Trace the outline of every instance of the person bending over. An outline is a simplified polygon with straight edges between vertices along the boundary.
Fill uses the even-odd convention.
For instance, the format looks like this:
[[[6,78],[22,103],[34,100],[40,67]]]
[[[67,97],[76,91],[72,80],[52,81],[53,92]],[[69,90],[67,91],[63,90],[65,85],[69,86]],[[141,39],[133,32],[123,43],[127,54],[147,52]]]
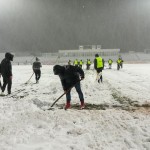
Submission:
[[[76,87],[75,88],[78,94],[80,101],[81,104],[80,107],[82,109],[85,107],[84,98],[81,88],[80,83],[80,81],[84,79],[84,70],[83,72],[82,68],[76,66],[68,65],[63,66],[57,65],[56,64],[53,68],[53,70],[54,74],[59,76],[60,78],[63,89],[66,93],[66,102],[65,109],[67,109],[71,107],[71,103],[70,105],[71,99],[71,92],[70,94],[72,87]]]

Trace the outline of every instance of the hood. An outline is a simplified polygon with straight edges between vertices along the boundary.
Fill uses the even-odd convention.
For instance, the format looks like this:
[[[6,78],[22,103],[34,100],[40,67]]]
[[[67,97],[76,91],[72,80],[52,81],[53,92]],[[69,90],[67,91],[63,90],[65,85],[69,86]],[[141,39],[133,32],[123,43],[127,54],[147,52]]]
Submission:
[[[13,61],[13,59],[14,55],[10,53],[6,53],[5,56],[5,58],[11,61]]]
[[[59,65],[55,65],[53,68],[53,71],[55,75],[58,75],[64,71],[64,67]]]

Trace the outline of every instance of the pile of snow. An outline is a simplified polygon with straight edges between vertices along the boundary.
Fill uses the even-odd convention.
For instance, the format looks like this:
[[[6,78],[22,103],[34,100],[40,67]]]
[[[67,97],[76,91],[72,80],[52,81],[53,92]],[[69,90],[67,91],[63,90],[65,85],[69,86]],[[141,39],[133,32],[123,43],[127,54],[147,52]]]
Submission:
[[[65,96],[58,101],[53,110],[44,110],[51,106],[51,105],[63,92],[60,81],[58,76],[53,75],[52,66],[43,66],[41,78],[39,84],[35,84],[35,78],[33,76],[28,84],[24,84],[29,79],[32,74],[32,66],[13,66],[13,83],[11,96],[0,97],[0,150],[58,150],[62,149],[67,150],[100,150],[104,149],[113,150],[125,150],[129,149],[134,150],[150,150],[150,111],[149,107],[150,99],[150,64],[125,64],[123,69],[117,71],[115,64],[112,69],[105,69],[103,72],[103,83],[99,84],[96,80],[96,74],[94,70],[85,70],[85,78],[81,83],[82,88],[87,106],[86,110],[78,110],[79,103],[80,105],[78,96],[74,88],[71,90],[72,100],[72,109],[65,111],[64,109],[60,109],[65,103]]]

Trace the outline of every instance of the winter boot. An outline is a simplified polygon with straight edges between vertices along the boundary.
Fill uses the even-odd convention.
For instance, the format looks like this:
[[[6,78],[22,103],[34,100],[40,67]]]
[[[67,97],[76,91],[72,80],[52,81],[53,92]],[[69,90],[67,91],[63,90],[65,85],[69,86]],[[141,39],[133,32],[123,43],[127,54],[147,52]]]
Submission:
[[[8,94],[11,94],[11,91],[8,91]]]
[[[65,110],[69,109],[71,107],[70,102],[67,102],[65,106]]]
[[[85,108],[85,104],[83,100],[81,102],[80,109],[84,109]]]

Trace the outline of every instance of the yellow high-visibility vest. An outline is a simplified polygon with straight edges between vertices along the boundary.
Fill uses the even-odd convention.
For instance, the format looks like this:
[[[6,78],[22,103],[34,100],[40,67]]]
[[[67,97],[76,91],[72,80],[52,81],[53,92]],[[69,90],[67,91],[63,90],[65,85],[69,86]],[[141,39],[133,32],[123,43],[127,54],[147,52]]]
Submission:
[[[118,59],[117,62],[119,64],[123,61],[120,59]]]
[[[101,57],[96,57],[97,63],[97,68],[99,68],[103,67],[103,61]]]
[[[82,65],[83,63],[81,60],[79,64]]]
[[[91,63],[88,59],[87,64],[91,64]]]
[[[111,64],[112,64],[112,60],[108,60],[108,63]]]
[[[75,60],[74,63],[74,65],[78,65],[78,60]]]

